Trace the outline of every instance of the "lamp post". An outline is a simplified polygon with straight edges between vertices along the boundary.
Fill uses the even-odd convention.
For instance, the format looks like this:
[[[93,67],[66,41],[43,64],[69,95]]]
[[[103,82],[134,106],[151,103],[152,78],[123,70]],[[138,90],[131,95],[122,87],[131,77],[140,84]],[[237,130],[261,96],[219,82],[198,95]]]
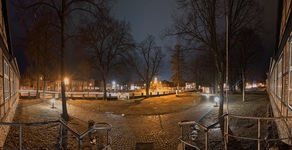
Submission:
[[[91,85],[93,84],[89,83],[89,87],[88,94],[88,99],[89,97],[89,93],[91,89]]]
[[[218,107],[219,99],[220,101],[219,97],[215,97],[214,99],[216,104],[215,103],[214,107]]]
[[[68,80],[68,78],[64,78],[64,84],[67,85],[69,85],[69,78]],[[65,93],[66,93],[66,87],[65,89]],[[69,88],[69,86],[68,86],[68,90]],[[65,94],[65,95],[66,95],[67,94]]]
[[[56,102],[54,97],[51,101],[51,108],[57,108],[55,106],[55,102]]]

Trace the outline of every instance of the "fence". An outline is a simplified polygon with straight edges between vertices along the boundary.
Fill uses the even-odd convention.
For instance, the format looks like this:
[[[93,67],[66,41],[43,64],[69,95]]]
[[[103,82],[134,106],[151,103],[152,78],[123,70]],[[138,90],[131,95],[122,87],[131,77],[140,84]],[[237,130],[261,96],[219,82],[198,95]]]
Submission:
[[[109,133],[112,127],[110,124],[106,123],[94,123],[89,126],[88,130],[87,130],[80,134],[75,131],[71,128],[62,120],[55,120],[53,121],[38,122],[28,123],[14,123],[0,122],[0,125],[8,126],[13,127],[17,127],[18,129],[18,137],[16,137],[12,140],[18,139],[18,149],[23,149],[23,128],[28,127],[34,126],[38,126],[51,125],[51,127],[55,127],[58,126],[59,133],[57,133],[58,136],[56,141],[55,144],[50,144],[46,143],[46,145],[39,145],[35,148],[30,147],[29,149],[45,149],[49,148],[56,149],[62,149],[63,141],[64,143],[63,139],[68,140],[68,132],[64,134],[64,129],[68,130],[72,137],[76,138],[75,144],[77,148],[70,148],[73,149],[77,149],[81,150],[82,148],[82,142],[85,141],[84,139],[87,134],[88,136],[87,138],[91,141],[85,144],[95,145],[98,149],[101,149],[106,150],[110,150],[111,140]],[[47,131],[52,134],[54,134],[49,131],[51,130]],[[15,147],[11,148],[15,150]],[[94,137],[94,134],[98,134],[96,135]],[[47,127],[46,130],[48,129]]]
[[[103,97],[103,92],[89,92],[91,91],[83,92],[68,92],[70,91],[66,92],[66,97],[68,98],[75,99],[73,98],[90,99],[102,99]],[[121,99],[125,99],[136,98],[144,97],[147,95],[143,92],[139,92],[132,91],[128,92],[107,92],[107,98],[112,99],[119,99],[121,95],[126,95]],[[36,96],[37,95],[35,90],[20,90],[19,94],[21,98],[35,98]],[[152,92],[149,93],[149,96],[160,96],[174,94],[177,92],[173,90],[170,91]],[[45,97],[48,98],[59,98],[61,97],[61,93],[60,92],[52,91],[46,91],[45,93]],[[40,97],[43,98],[44,94],[42,90],[39,90]]]
[[[263,149],[263,147],[267,148],[271,147],[277,143],[281,142],[283,143],[289,141],[291,144],[291,136],[284,137],[270,136],[266,133],[270,132],[269,125],[278,121],[283,121],[288,119],[292,119],[292,117],[253,117],[234,115],[230,114],[226,114],[221,117],[224,119],[225,128],[224,131],[224,145],[225,145],[224,149],[227,150],[231,141],[228,139],[233,138],[239,140],[243,140],[251,142],[257,142],[251,146],[255,146],[259,150]],[[191,147],[197,149],[204,149],[206,150],[214,148],[210,148],[210,140],[209,135],[211,130],[218,128],[219,121],[209,126],[205,126],[195,121],[182,121],[177,124],[181,127],[181,136],[179,137],[180,143],[180,149],[184,150],[187,147]],[[250,128],[252,133],[253,134],[247,134],[250,136],[243,136],[243,133],[239,133],[233,132],[232,134],[227,131],[229,131],[227,127],[229,127],[230,123],[234,123],[243,124],[244,121],[249,121],[250,125],[243,128]],[[198,138],[200,136],[193,133],[203,133],[198,131],[201,130],[204,134],[200,141]],[[196,126],[200,129],[194,129],[194,126]],[[255,127],[256,131],[253,131]],[[253,127],[254,123],[256,126]],[[248,133],[249,131],[244,130]],[[202,142],[202,138],[203,140],[205,142]],[[274,143],[275,144],[271,144],[271,142]],[[287,143],[286,146],[291,147],[287,145]]]

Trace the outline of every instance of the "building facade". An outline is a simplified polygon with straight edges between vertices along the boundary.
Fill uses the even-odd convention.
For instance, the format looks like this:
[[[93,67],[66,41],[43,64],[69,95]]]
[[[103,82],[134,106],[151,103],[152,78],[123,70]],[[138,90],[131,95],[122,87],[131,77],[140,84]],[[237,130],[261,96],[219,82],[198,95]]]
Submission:
[[[275,117],[287,117],[292,116],[292,56],[292,27],[291,4],[291,0],[279,0],[278,13],[278,21],[277,34],[278,36],[276,42],[276,50],[273,58],[271,59],[269,73],[268,72],[267,84],[268,90],[273,111]],[[292,119],[283,119],[280,121],[276,121],[277,124],[280,138],[284,138],[291,137],[292,125]],[[291,140],[285,140],[283,141],[291,145]]]
[[[14,115],[19,99],[18,88],[19,90],[19,81],[20,75],[17,62],[16,59],[13,54],[9,30],[9,25],[7,5],[8,2],[5,0],[1,0],[0,5],[1,10],[0,15],[0,68],[0,121],[3,122],[12,122]],[[9,126],[0,126],[0,148],[4,146],[3,145],[9,130]]]

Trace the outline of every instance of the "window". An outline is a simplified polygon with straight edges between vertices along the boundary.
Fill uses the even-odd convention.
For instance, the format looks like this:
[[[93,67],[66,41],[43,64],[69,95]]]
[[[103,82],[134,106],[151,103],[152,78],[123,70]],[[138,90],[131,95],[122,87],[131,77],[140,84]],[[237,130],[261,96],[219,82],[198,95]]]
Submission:
[[[277,73],[278,71],[277,78],[277,96],[281,98],[282,96],[282,57],[281,57],[278,63],[278,68],[277,66],[278,70]]]
[[[289,48],[289,72],[288,70],[289,74],[288,72],[289,76],[289,84],[288,89],[289,87],[288,98],[289,98],[288,103],[288,105],[291,109],[292,107],[292,41],[290,41]]]
[[[10,96],[10,92],[9,77],[9,66],[7,62],[6,61],[5,59],[4,61],[4,94],[5,100],[6,102],[9,98]]]

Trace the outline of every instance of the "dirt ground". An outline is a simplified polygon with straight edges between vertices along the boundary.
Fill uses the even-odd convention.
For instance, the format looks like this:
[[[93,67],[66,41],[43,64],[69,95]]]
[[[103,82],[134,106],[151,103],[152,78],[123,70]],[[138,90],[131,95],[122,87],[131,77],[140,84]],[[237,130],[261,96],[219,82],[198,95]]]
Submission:
[[[72,100],[68,101],[68,104],[78,106],[98,113],[101,112],[110,112],[115,114],[136,115],[142,115],[163,114],[181,111],[196,105],[195,101],[188,99],[189,96],[198,98],[199,99],[204,99],[204,96],[196,94],[188,95],[181,95],[177,97],[174,95],[156,97],[145,100],[141,99],[140,100],[116,101],[86,100]],[[267,115],[267,107],[269,103],[268,95],[264,92],[259,94],[248,94],[246,102],[242,102],[241,95],[237,94],[229,96],[229,114],[248,116],[262,117]],[[15,114],[14,122],[30,122],[55,120],[60,118],[60,112],[59,110],[48,107],[48,103],[44,103],[40,100],[20,100],[19,106]],[[37,147],[37,149],[53,149],[54,146],[58,137],[59,129],[58,125],[51,124],[40,127],[26,127],[22,129],[22,136],[24,140],[23,144],[23,148],[28,148]],[[256,138],[257,136],[257,120],[238,119],[230,117],[229,122],[230,128],[234,135],[251,137]],[[224,149],[220,131],[218,126],[217,126],[209,131],[209,136],[211,140],[209,142],[209,149]],[[19,146],[18,139],[19,127],[12,127],[5,143],[6,149],[12,149]],[[230,144],[229,149],[257,149],[257,142],[251,142],[244,140],[238,141]],[[199,121],[205,126],[209,126],[218,121],[218,107],[214,107],[211,112]],[[71,118],[68,125],[80,133],[87,129],[87,122],[73,118]],[[77,149],[76,139],[73,135],[69,135],[69,146]],[[266,120],[261,122],[262,130],[261,136],[266,136]],[[199,142],[204,143],[204,137],[201,137]],[[84,149],[91,149],[89,145],[85,145]],[[34,109],[29,109],[31,105],[35,105]],[[159,104],[160,109],[156,108]],[[89,140],[87,137],[83,140]],[[138,101],[142,100],[142,104]]]

